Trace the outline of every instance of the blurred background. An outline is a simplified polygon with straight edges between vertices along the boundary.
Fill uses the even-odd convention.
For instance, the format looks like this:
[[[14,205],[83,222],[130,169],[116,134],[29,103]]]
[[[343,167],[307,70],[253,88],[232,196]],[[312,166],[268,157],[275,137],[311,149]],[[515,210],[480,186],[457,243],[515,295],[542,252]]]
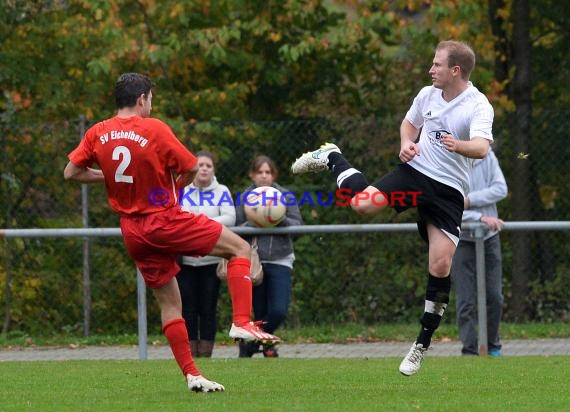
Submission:
[[[327,175],[293,176],[288,168],[301,153],[330,140],[339,145],[350,160],[373,181],[398,163],[400,123],[418,90],[431,83],[428,73],[436,43],[451,38],[465,41],[473,46],[479,60],[470,80],[489,98],[495,110],[494,146],[509,186],[509,196],[499,204],[500,216],[507,221],[569,221],[570,217],[567,131],[570,126],[567,22],[570,2],[543,1],[529,6],[528,1],[325,1],[189,0],[32,1],[2,0],[0,15],[0,229],[45,228],[118,227],[118,217],[109,210],[103,187],[64,184],[62,173],[69,154],[91,124],[114,114],[113,83],[122,72],[135,71],[150,75],[154,81],[153,115],[167,122],[191,151],[210,150],[218,157],[217,178],[235,194],[249,185],[248,168],[255,154],[272,156],[279,168],[278,183],[297,193],[336,190]],[[3,333],[35,335],[57,333],[88,334],[137,333],[136,272],[119,237],[100,238],[4,238],[0,253],[0,311]],[[425,286],[426,246],[416,233],[307,234],[296,238],[293,296],[287,327],[353,322],[369,325],[388,323],[417,323]],[[502,232],[504,266],[505,322],[570,322],[570,234],[566,231]],[[359,217],[342,208],[303,204],[301,208],[305,224],[416,222],[415,210],[398,215],[390,211],[372,219]],[[220,301],[220,327],[225,329],[231,315],[225,286]],[[160,333],[159,312],[149,298],[149,332]],[[84,252],[89,255],[89,285],[84,285]],[[452,304],[444,321],[456,321]],[[88,215],[82,214],[82,197],[87,200]]]

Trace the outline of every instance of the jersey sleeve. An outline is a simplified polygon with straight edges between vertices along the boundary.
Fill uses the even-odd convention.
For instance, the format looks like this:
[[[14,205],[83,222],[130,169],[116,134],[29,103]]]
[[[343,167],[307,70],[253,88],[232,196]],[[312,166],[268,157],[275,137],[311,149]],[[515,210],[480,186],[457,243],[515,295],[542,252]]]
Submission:
[[[484,138],[493,141],[492,128],[494,116],[494,112],[491,104],[486,101],[482,101],[477,104],[474,113],[473,118],[471,122],[470,129],[470,138],[472,139],[476,137]]]
[[[94,162],[94,154],[91,141],[91,131],[89,130],[76,148],[71,152],[68,155],[69,160],[75,165],[81,168],[91,166]]]
[[[405,117],[412,125],[418,129],[422,127],[424,123],[423,108],[424,102],[429,91],[429,87],[424,87],[415,97],[412,104]]]
[[[176,136],[169,126],[162,122],[158,121],[156,125],[161,129],[159,133],[163,136],[163,141],[161,145],[163,148],[167,164],[167,167],[178,174],[187,172],[193,169],[197,164],[197,159]]]

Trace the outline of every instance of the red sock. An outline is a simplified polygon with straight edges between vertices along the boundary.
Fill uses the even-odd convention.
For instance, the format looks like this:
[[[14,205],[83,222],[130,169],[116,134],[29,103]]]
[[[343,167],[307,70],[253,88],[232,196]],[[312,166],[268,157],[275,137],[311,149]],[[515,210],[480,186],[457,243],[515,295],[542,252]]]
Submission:
[[[252,295],[252,285],[250,277],[250,260],[240,257],[231,259],[228,264],[227,275],[228,287],[232,302],[233,314],[233,323],[240,326],[251,321]]]
[[[173,355],[184,375],[191,374],[195,376],[200,375],[200,374],[194,362],[190,349],[190,344],[184,319],[180,318],[176,318],[166,323],[162,328],[162,330],[170,345]]]

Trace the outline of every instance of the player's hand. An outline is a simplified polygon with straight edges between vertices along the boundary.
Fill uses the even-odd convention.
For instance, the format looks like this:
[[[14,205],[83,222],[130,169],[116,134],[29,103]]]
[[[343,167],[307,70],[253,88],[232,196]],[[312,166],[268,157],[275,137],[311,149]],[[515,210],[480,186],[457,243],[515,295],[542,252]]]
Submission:
[[[418,146],[413,142],[407,142],[401,146],[401,149],[399,155],[399,159],[403,162],[408,162],[414,158],[415,156],[419,156],[420,154],[420,150]]]
[[[497,231],[501,231],[504,225],[504,221],[501,219],[489,216],[482,216],[480,220],[488,226],[490,230]]]
[[[460,140],[456,138],[449,134],[443,134],[442,137],[441,141],[448,151],[453,152],[457,152],[459,148],[460,142]]]

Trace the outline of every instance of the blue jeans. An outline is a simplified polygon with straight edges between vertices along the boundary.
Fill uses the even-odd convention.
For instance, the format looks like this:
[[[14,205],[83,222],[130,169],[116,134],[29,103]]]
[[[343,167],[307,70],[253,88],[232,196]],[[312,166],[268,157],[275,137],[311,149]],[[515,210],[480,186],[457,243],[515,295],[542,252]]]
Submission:
[[[457,317],[460,338],[463,345],[462,354],[478,354],[477,309],[477,282],[475,248],[475,242],[463,241],[460,241],[453,259],[452,272],[452,280],[455,284]],[[499,333],[499,327],[502,314],[503,299],[502,290],[502,262],[500,236],[496,234],[485,241],[485,260],[486,282],[487,316],[488,350],[501,349],[501,343]]]
[[[262,263],[264,274],[263,283],[253,288],[253,307],[255,316],[255,320],[260,320],[264,322],[262,326],[263,330],[269,333],[273,333],[286,319],[291,298],[292,286],[292,269],[286,266],[269,263]]]

